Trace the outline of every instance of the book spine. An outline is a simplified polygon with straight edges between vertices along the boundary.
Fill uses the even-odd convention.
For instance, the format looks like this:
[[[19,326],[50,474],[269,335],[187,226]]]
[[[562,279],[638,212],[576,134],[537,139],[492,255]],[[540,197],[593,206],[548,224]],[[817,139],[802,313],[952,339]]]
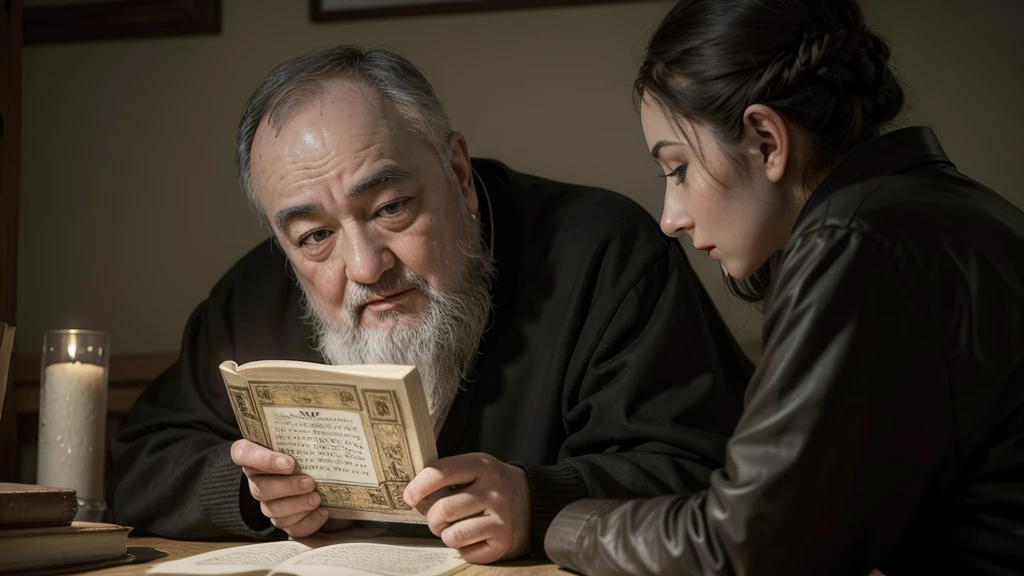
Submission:
[[[78,511],[78,503],[74,492],[36,492],[34,493],[0,493],[0,528],[58,525],[67,525],[71,523]]]
[[[265,447],[269,447],[267,432],[264,428],[258,412],[259,408],[255,402],[248,382],[242,375],[221,369],[222,375],[233,411],[240,431],[245,439]]]

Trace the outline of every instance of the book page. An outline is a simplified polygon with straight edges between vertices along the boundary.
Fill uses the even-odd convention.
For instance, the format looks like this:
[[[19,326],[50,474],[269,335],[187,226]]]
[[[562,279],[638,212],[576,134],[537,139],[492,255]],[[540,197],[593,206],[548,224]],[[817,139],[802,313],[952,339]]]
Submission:
[[[292,541],[285,541],[242,546],[219,550],[159,564],[148,570],[146,575],[211,575],[266,574],[276,566],[301,553],[310,550],[309,546]]]
[[[402,496],[407,485],[428,462],[436,459],[436,447],[430,428],[430,418],[418,372],[414,366],[328,366],[307,362],[267,360],[248,363],[240,367],[226,359],[220,368],[239,428],[250,441],[293,456],[297,463],[295,472],[311,475],[322,500],[321,506],[334,518],[425,524],[427,519],[404,503]]]
[[[292,455],[301,466],[301,472],[310,475],[316,482],[330,482],[378,487],[378,479],[361,417],[358,412],[336,409],[265,406],[263,410],[271,437],[271,446],[274,450]]]
[[[275,569],[270,576],[436,576],[450,574],[467,566],[456,551],[439,545],[401,546],[389,544],[365,542],[351,542],[316,548],[292,558]]]

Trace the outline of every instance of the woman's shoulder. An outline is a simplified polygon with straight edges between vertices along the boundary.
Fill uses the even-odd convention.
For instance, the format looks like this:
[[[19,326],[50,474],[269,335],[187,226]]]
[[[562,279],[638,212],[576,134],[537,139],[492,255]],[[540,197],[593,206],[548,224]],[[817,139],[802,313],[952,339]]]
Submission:
[[[808,205],[794,229],[791,243],[829,231],[846,231],[864,236],[877,244],[894,259],[929,267],[940,257],[998,259],[1007,258],[1017,262],[1024,261],[1024,212],[1000,195],[960,173],[952,166],[931,167],[880,176],[834,191],[825,191],[825,197]]]
[[[1024,311],[1024,213],[1003,197],[949,167],[941,169],[932,168],[876,177],[833,192],[806,206],[781,257],[777,289],[786,290],[789,285],[807,286],[806,277],[830,278],[833,284],[875,282],[883,276],[894,280],[928,302],[938,315],[957,309],[956,302],[984,300],[1003,303],[1006,307]]]
[[[938,232],[948,233],[953,224],[959,224],[963,234],[975,232],[975,226],[997,226],[1006,227],[1024,237],[1024,213],[1005,198],[959,172],[952,166],[929,166],[921,169],[879,176],[836,190],[819,190],[813,194],[825,196],[809,203],[794,229],[794,238],[821,228],[851,228],[873,235],[895,235],[914,238],[915,232],[923,234],[925,239]]]

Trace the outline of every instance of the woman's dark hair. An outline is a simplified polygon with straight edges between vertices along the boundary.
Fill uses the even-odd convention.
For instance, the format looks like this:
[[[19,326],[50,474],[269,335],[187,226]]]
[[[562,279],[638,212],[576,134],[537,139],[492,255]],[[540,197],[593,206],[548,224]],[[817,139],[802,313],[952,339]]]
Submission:
[[[670,116],[683,117],[706,126],[727,153],[743,138],[743,112],[752,104],[765,104],[810,135],[808,175],[824,171],[851,148],[878,135],[901,111],[905,99],[899,81],[889,66],[890,46],[865,24],[862,10],[856,0],[682,0],[675,5],[652,36],[634,86],[636,94],[663,108]],[[725,278],[732,293],[744,300],[757,303],[769,293],[774,257],[746,281]]]

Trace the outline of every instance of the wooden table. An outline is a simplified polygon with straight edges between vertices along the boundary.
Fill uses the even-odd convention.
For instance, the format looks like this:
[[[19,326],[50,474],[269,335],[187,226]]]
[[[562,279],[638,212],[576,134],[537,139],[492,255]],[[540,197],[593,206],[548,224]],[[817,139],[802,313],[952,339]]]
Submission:
[[[128,538],[129,548],[138,548],[153,549],[166,552],[167,556],[147,563],[127,565],[99,570],[77,573],[82,576],[141,576],[155,563],[178,559],[215,550],[243,545],[252,544],[252,542],[202,542],[178,541],[152,537]],[[569,573],[560,570],[556,565],[532,560],[518,560],[487,566],[471,566],[459,572],[459,576],[545,576],[559,574],[564,575]]]

